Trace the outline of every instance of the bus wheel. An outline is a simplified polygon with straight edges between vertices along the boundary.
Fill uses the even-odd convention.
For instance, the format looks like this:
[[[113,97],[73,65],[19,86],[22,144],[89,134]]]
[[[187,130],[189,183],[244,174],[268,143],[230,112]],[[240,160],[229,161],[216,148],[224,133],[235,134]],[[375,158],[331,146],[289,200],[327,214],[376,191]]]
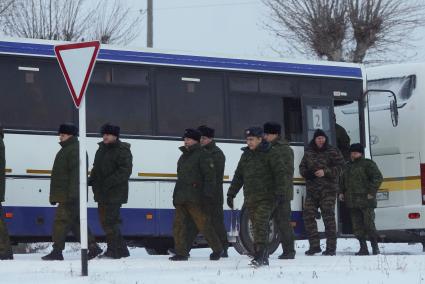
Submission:
[[[239,235],[236,239],[236,243],[233,245],[237,252],[241,254],[245,254],[254,255],[254,244],[253,239],[252,224],[250,220],[249,221],[248,210],[244,207],[243,207],[240,214],[240,222]],[[274,253],[277,249],[280,243],[279,236],[278,237],[277,227],[273,219],[270,222],[269,247],[269,254]]]

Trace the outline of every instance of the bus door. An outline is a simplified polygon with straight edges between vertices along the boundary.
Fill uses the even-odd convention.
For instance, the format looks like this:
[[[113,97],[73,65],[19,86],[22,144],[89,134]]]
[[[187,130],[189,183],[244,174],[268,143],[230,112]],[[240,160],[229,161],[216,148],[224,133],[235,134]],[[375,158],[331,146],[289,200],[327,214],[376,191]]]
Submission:
[[[310,141],[313,139],[314,133],[317,129],[322,129],[327,135],[329,140],[329,144],[335,145],[335,136],[333,114],[333,99],[330,97],[312,97],[302,96],[302,109],[304,141],[305,147],[307,147]],[[317,216],[318,232],[324,232],[324,224],[320,212],[318,212]]]

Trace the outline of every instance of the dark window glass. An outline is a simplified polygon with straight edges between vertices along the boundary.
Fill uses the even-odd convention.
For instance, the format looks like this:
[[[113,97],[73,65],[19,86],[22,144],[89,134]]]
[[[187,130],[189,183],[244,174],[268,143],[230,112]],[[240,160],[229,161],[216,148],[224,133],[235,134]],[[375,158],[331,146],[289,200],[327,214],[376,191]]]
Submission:
[[[284,134],[286,139],[291,142],[302,142],[303,140],[302,112],[301,107],[301,100],[293,98],[284,98]]]
[[[120,126],[122,134],[136,135],[147,134],[152,134],[151,115],[151,103],[148,85],[148,71],[142,67],[138,67],[130,66],[128,71],[124,65],[102,65],[100,64],[95,67],[94,74],[109,74],[107,70],[112,70],[113,74],[119,74],[115,70],[120,71],[129,78],[119,77],[112,77],[112,82],[105,82],[93,81],[89,86],[87,93],[87,129],[89,133],[98,133],[101,126],[107,122]],[[142,82],[140,85],[136,82]]]
[[[184,129],[205,124],[215,129],[217,137],[223,137],[224,133],[224,112],[223,83],[222,76],[218,73],[202,71],[167,69],[159,69],[156,75],[157,117],[158,123],[158,131],[159,135],[172,136],[178,136],[182,135]]]
[[[295,96],[296,92],[296,82],[293,78],[289,77],[283,77],[279,78],[275,77],[277,78],[260,78],[259,82],[260,86],[260,92],[263,94],[268,94],[284,96]]]
[[[275,96],[257,95],[252,95],[234,93],[230,95],[230,108],[231,130],[231,138],[244,138],[244,130],[251,126],[262,126],[264,122],[271,121],[282,123],[283,119],[283,99]]]
[[[257,77],[245,75],[243,76],[230,76],[229,79],[229,87],[231,92],[235,92],[254,93],[258,93],[259,89],[259,82],[258,77]]]
[[[10,57],[6,56],[0,58],[0,77],[2,82],[0,92],[0,121],[5,128],[31,130],[50,131],[57,131],[59,124],[66,122],[73,122],[76,117],[76,111],[61,71],[57,62],[53,59],[38,59],[23,57]]]

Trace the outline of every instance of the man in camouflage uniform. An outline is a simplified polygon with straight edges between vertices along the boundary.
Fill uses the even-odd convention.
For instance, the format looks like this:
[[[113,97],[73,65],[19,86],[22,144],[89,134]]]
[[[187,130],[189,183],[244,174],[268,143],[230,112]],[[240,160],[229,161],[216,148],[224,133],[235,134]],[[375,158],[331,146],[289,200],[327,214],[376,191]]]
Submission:
[[[354,235],[358,238],[360,245],[360,250],[355,255],[369,255],[366,239],[368,237],[371,243],[373,255],[380,254],[377,240],[378,237],[375,226],[375,216],[374,209],[377,205],[376,194],[382,182],[383,178],[381,173],[377,166],[372,160],[364,158],[364,147],[360,144],[356,143],[351,145],[350,149],[351,161],[345,167],[344,172],[340,181],[340,192],[339,199],[345,202],[346,206],[350,209],[352,224]]]
[[[72,124],[62,124],[59,128],[59,136],[61,149],[57,154],[54,161],[51,177],[49,202],[53,205],[59,204],[57,208],[54,221],[52,238],[53,242],[53,251],[47,255],[42,257],[43,260],[64,260],[62,253],[65,246],[66,237],[70,231],[79,241],[80,237],[80,224],[79,191],[79,152],[78,131],[77,127]],[[96,243],[95,239],[88,228],[88,241],[89,245],[88,260],[98,256],[102,251]]]
[[[204,209],[202,208],[203,200],[214,198],[214,192],[216,189],[215,165],[210,153],[201,147],[200,143],[201,133],[194,129],[186,129],[184,135],[184,146],[178,148],[183,152],[177,163],[177,179],[173,194],[173,204],[175,207],[175,214],[173,228],[173,234],[176,254],[168,259],[175,261],[186,261],[188,258],[191,242],[188,245],[188,226],[192,221],[196,226],[198,231],[202,233],[213,251],[210,256],[210,260],[219,260],[223,251],[222,243],[211,225],[208,221],[208,217]]]
[[[299,167],[300,173],[306,180],[306,185],[307,193],[304,205],[303,216],[306,233],[309,240],[310,248],[304,254],[311,255],[321,252],[319,235],[316,221],[317,211],[319,207],[325,227],[326,243],[326,250],[321,254],[326,255],[336,255],[336,229],[335,210],[336,196],[338,189],[338,180],[345,162],[340,150],[328,144],[328,138],[323,130],[319,129],[315,131],[314,136],[304,153],[302,160]]]
[[[228,257],[228,252],[227,252],[229,245],[227,238],[227,233],[224,222],[223,199],[223,184],[225,164],[225,156],[221,149],[218,147],[213,139],[215,133],[214,129],[204,125],[202,125],[197,129],[201,134],[200,144],[211,156],[214,162],[216,185],[212,197],[208,196],[202,196],[202,206],[208,218],[208,222],[211,223],[214,230],[222,243],[223,249],[222,257]],[[191,246],[199,231],[193,221],[190,220],[187,225],[188,239],[187,238],[188,249],[190,250]]]
[[[99,147],[96,153],[93,166],[88,184],[92,186],[95,201],[98,203],[98,213],[102,227],[106,235],[107,251],[99,257],[117,259],[129,256],[129,252],[125,241],[121,233],[120,226],[121,222],[120,215],[120,209],[122,205],[128,202],[129,180],[132,170],[132,154],[130,150],[130,144],[123,142],[119,139],[120,131],[120,127],[109,124],[104,124],[101,129],[101,133],[103,137],[103,141],[99,143]]]
[[[243,187],[244,199],[244,205],[247,210],[253,227],[254,243],[254,258],[251,263],[254,266],[268,265],[268,237],[270,229],[269,222],[276,206],[276,200],[282,200],[286,191],[285,186],[286,175],[282,159],[277,159],[278,155],[277,150],[272,148],[270,144],[263,139],[263,129],[259,127],[251,127],[245,131],[247,147],[242,148],[243,153],[240,159],[230,187],[227,193],[227,203],[230,208],[233,208],[233,201],[240,189]]]
[[[6,224],[4,220],[2,207],[1,202],[5,201],[5,163],[6,165],[5,158],[5,146],[3,141],[4,137],[3,127],[0,125],[0,260],[4,260],[13,259],[13,255],[12,250],[10,243],[9,236]]]
[[[295,237],[292,225],[291,224],[291,201],[293,198],[293,185],[294,163],[294,154],[287,141],[281,137],[281,125],[274,122],[268,122],[263,125],[264,133],[264,137],[267,142],[271,143],[272,149],[274,149],[277,154],[276,159],[282,159],[279,164],[283,166],[282,170],[285,174],[283,187],[284,191],[281,195],[277,195],[275,219],[277,223],[283,252],[278,258],[281,259],[295,259]]]

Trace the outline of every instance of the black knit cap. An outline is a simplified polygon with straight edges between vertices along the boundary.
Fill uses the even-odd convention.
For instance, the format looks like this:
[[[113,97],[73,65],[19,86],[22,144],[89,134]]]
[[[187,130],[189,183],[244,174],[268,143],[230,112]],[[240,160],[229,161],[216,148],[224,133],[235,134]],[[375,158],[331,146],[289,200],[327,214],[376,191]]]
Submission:
[[[189,138],[195,140],[199,142],[202,135],[200,131],[196,130],[197,129],[188,128],[187,130],[186,128],[183,137],[184,138]]]
[[[327,136],[325,132],[321,129],[317,129],[314,133],[313,140],[317,138],[318,137],[322,136],[326,138],[327,138]]]
[[[245,137],[262,137],[264,133],[262,128],[260,127],[251,127],[245,130]]]
[[[264,133],[267,134],[276,134],[280,135],[281,133],[281,125],[279,123],[273,122],[267,122],[263,125]]]
[[[102,126],[100,131],[101,133],[101,135],[108,134],[113,135],[117,137],[119,137],[120,133],[120,127],[118,126],[113,125],[109,123],[107,123]]]
[[[362,144],[358,143],[355,143],[351,145],[349,150],[350,154],[352,152],[357,152],[363,154],[364,154],[364,148]]]
[[[59,127],[58,133],[61,134],[66,134],[76,136],[78,135],[78,129],[74,124],[70,123],[63,123],[65,124],[61,124]]]
[[[214,138],[215,132],[215,130],[214,129],[209,127],[205,125],[202,125],[197,128],[197,129],[202,135],[203,136],[210,138]]]

